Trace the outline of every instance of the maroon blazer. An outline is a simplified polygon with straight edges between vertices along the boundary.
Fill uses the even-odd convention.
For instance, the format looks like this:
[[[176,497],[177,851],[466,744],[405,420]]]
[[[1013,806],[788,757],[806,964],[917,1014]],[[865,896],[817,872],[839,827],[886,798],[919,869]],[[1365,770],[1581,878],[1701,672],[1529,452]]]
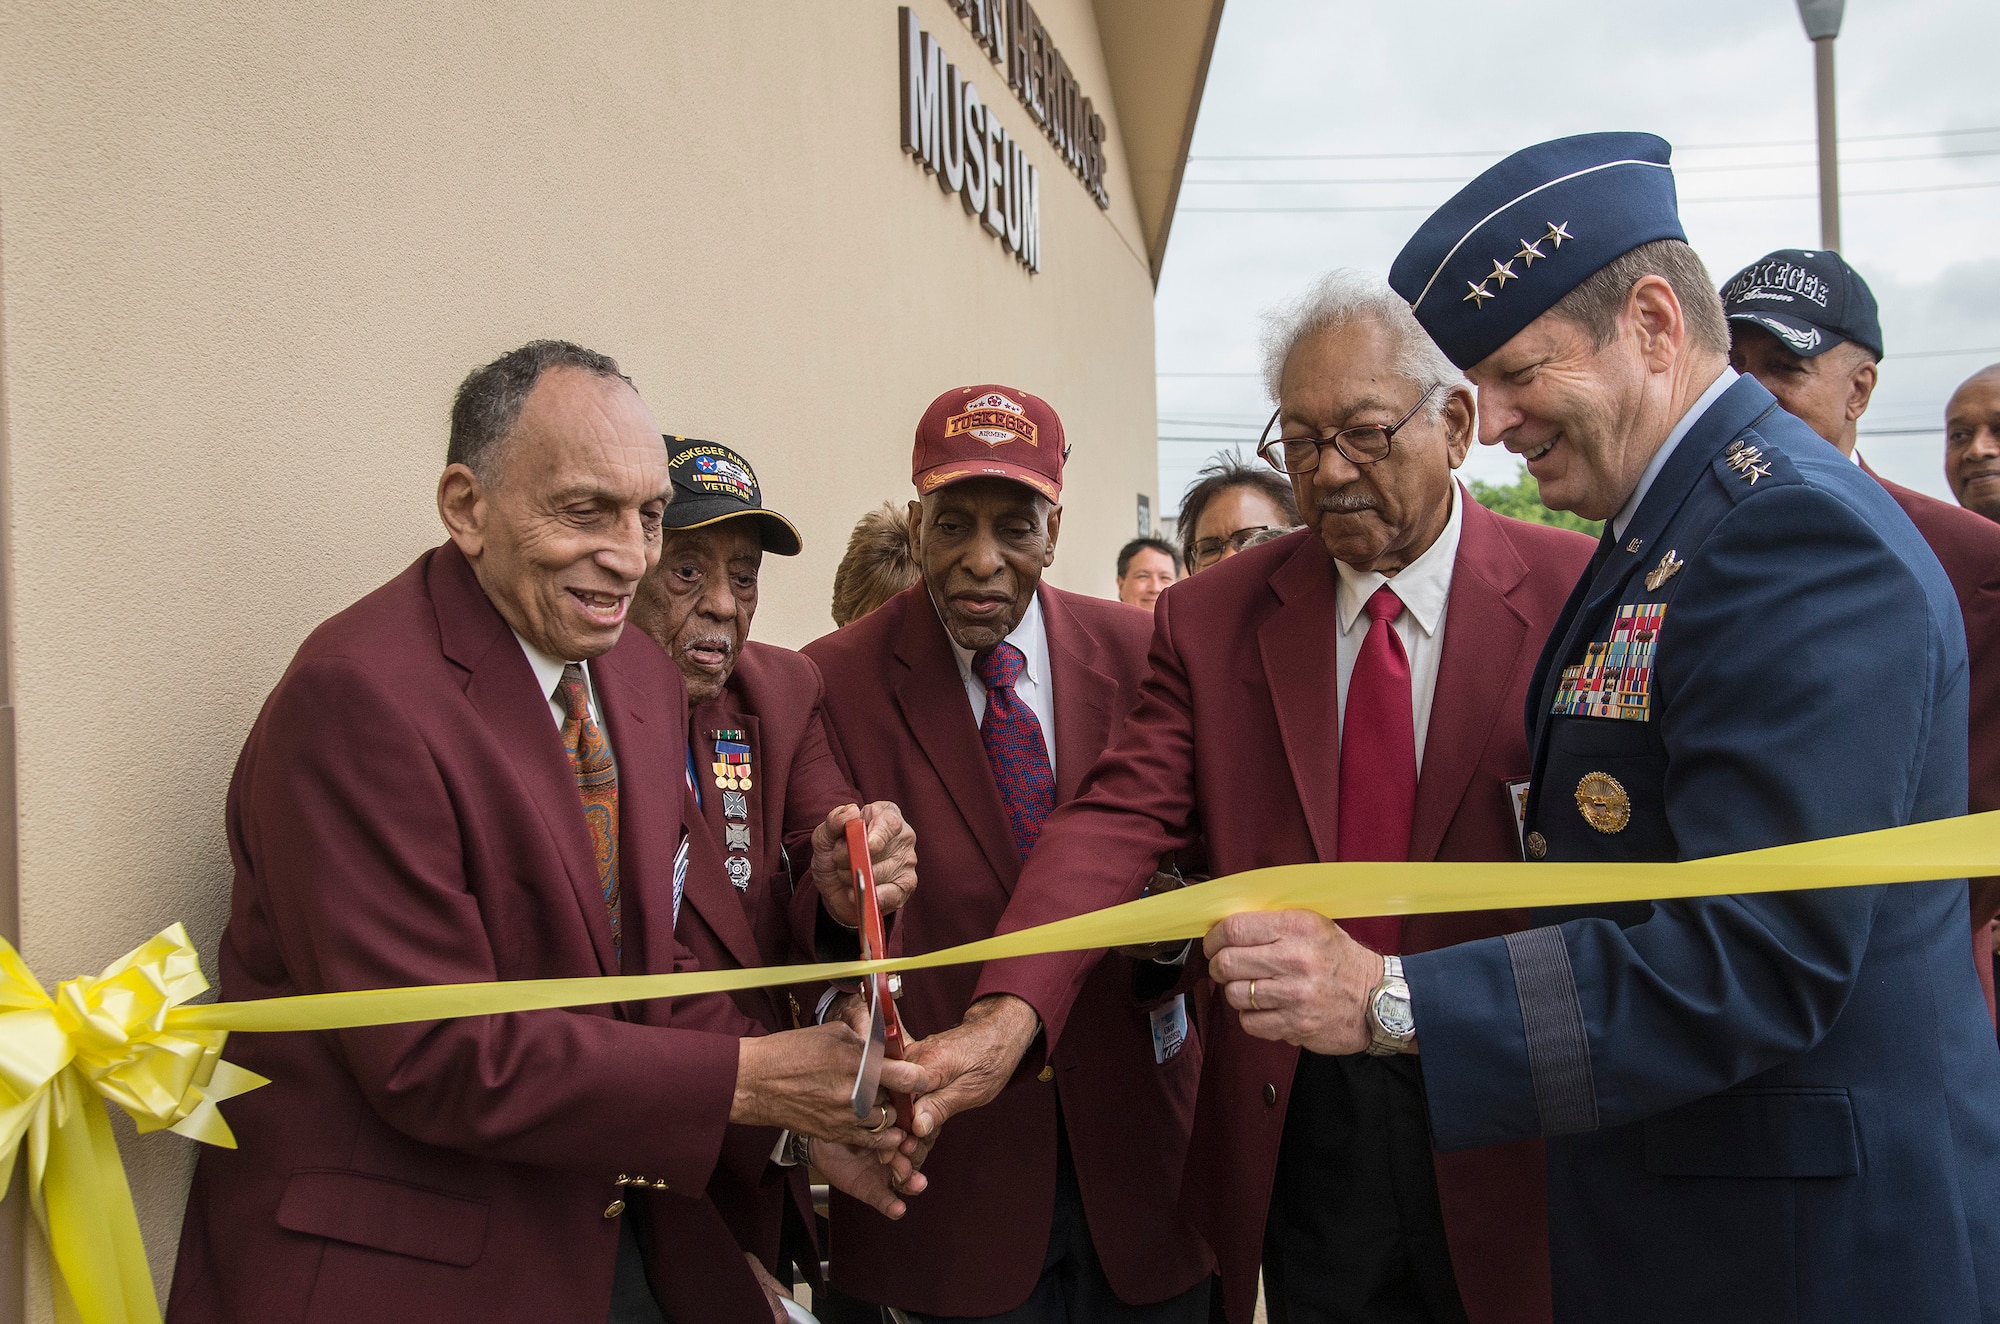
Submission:
[[[1147,861],[1202,835],[1214,874],[1335,858],[1339,817],[1336,569],[1317,538],[1302,532],[1250,550],[1174,586],[1156,603],[1151,674],[1140,703],[1078,800],[1052,818],[1000,927],[1006,931],[1132,899]],[[1520,859],[1520,838],[1506,784],[1531,770],[1521,719],[1525,690],[1544,639],[1594,548],[1585,536],[1493,515],[1460,491],[1465,510],[1408,852],[1411,860]],[[1251,1321],[1270,1196],[1298,1048],[1249,1037],[1210,989],[1206,1070],[1182,1200],[1218,1258],[1229,1320]],[[1533,1141],[1434,1157],[1456,1280],[1472,1324],[1546,1324],[1551,1312],[1541,1146]],[[988,963],[977,993],[1014,993],[1034,1004],[1059,1055],[1069,1047],[1064,1018],[1080,972],[1075,955]],[[1421,951],[1528,927],[1526,911],[1409,916],[1403,927],[1403,951]]]
[[[810,876],[812,831],[839,805],[859,802],[830,750],[821,714],[822,682],[815,664],[794,651],[747,642],[723,692],[691,712],[688,727],[701,799],[685,801],[691,856],[676,935],[699,969],[735,969],[810,961],[817,892]],[[775,1272],[780,1254],[788,1195],[799,1215],[793,1252],[815,1278],[818,1256],[807,1168],[781,1168],[769,1160],[779,1134],[773,1129],[731,1126],[705,1197],[739,1243]],[[695,1262],[679,1252],[688,1220],[707,1217],[696,1199],[656,1199],[649,1225],[649,1267],[656,1292],[677,1302],[682,1320],[721,1319],[741,1285],[732,1282],[741,1257],[727,1265]],[[776,987],[677,1001],[669,1008],[673,1024],[748,1037],[809,1025],[817,992]],[[724,870],[728,854],[724,797],[711,772],[717,732],[740,731],[751,752],[751,786],[745,798],[751,867],[748,885],[739,892]]]
[[[1070,1034],[1046,1071],[1028,1063],[992,1104],[952,1120],[925,1162],[931,1185],[894,1224],[857,1202],[835,1195],[831,1229],[832,1281],[852,1296],[925,1314],[978,1317],[1002,1313],[1025,1301],[1041,1274],[1054,1211],[1058,1098],[1095,1247],[1112,1288],[1133,1304],[1160,1301],[1187,1290],[1211,1272],[1209,1256],[1175,1206],[1200,1070],[1200,1046],[1194,1034],[1165,1064],[1155,1064],[1148,1008],[1135,998],[1135,962],[1112,954],[1083,963]],[[921,582],[869,615],[805,648],[826,677],[828,719],[836,751],[865,795],[896,801],[918,834],[920,885],[898,918],[893,944],[912,954],[988,937],[999,923],[1022,867],[947,635]],[[1071,800],[1136,697],[1144,672],[1150,617],[1141,610],[1045,586],[1040,589],[1054,687],[1056,803]],[[929,1035],[957,1025],[972,998],[976,966],[906,973],[900,1009],[912,1035]],[[1134,880],[1151,875],[1149,859]]]
[[[1862,464],[1896,501],[1932,548],[1954,588],[1964,621],[1970,669],[1969,761],[1969,807],[1972,813],[2000,809],[2000,526],[1973,512],[1885,480]],[[1995,1002],[1993,958],[1987,926],[2000,910],[2000,878],[1971,879],[1969,897],[1974,961],[1991,1013]]]
[[[711,1179],[735,1087],[736,1040],[666,1028],[662,1003],[646,1003],[321,1033],[232,1035],[226,1056],[273,1083],[224,1106],[240,1148],[202,1147],[189,1198],[167,1317],[182,1324],[526,1320],[602,1324],[609,1307],[619,1222],[606,1214],[624,1173],[699,1192]],[[455,547],[447,543],[311,634],[270,696],[245,745],[228,792],[227,827],[235,869],[231,914],[219,950],[221,995],[228,1001],[386,986],[613,974],[617,968],[590,841],[566,751],[522,650]],[[681,828],[684,690],[678,672],[651,641],[631,630],[591,668],[621,774],[620,862],[625,970],[672,969],[671,870]]]

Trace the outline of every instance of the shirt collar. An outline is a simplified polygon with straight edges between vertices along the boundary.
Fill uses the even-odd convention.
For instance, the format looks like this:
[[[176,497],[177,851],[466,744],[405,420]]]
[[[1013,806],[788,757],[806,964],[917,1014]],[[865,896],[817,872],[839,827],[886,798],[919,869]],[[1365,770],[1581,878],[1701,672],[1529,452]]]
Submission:
[[[1030,684],[1039,685],[1046,674],[1047,645],[1038,589],[1021,620],[1005,640],[1021,651],[1025,659],[1024,674]],[[974,652],[961,647],[946,631],[964,680],[974,678],[973,664]]]
[[[1337,606],[1342,634],[1350,631],[1369,598],[1385,583],[1393,584],[1395,592],[1427,638],[1435,635],[1442,622],[1448,601],[1451,578],[1462,530],[1463,494],[1455,479],[1452,494],[1452,510],[1444,529],[1429,548],[1392,577],[1370,571],[1364,572],[1336,560],[1339,583]]]
[[[1646,466],[1635,489],[1613,520],[1612,527],[1614,538],[1621,538],[1647,492],[1680,442],[1705,413],[1738,378],[1738,372],[1725,365],[1721,374],[1684,414]]]
[[[560,683],[566,665],[564,661],[553,658],[534,647],[525,638],[514,632],[545,699],[554,700],[555,692]]]

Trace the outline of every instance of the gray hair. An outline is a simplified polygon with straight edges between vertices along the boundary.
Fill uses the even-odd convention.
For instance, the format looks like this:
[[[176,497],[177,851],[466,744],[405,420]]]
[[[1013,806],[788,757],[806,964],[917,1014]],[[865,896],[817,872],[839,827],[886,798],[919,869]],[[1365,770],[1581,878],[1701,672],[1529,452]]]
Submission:
[[[526,399],[545,371],[563,365],[632,384],[612,358],[565,340],[534,340],[471,372],[459,387],[452,405],[446,464],[465,464],[485,486],[497,486],[502,445],[514,430]]]
[[[1600,350],[1617,334],[1618,321],[1633,285],[1648,275],[1656,275],[1666,280],[1680,302],[1692,345],[1727,356],[1731,339],[1724,308],[1714,282],[1698,254],[1683,241],[1665,239],[1645,243],[1616,258],[1578,284],[1551,308],[1548,313],[1583,327]]]
[[[1285,364],[1291,353],[1306,339],[1357,321],[1375,321],[1387,330],[1394,341],[1391,369],[1422,389],[1435,388],[1424,410],[1429,418],[1439,417],[1453,389],[1468,386],[1465,378],[1423,330],[1407,302],[1382,279],[1354,269],[1339,268],[1322,275],[1298,300],[1266,312],[1262,340],[1264,384],[1271,399],[1277,402]]]

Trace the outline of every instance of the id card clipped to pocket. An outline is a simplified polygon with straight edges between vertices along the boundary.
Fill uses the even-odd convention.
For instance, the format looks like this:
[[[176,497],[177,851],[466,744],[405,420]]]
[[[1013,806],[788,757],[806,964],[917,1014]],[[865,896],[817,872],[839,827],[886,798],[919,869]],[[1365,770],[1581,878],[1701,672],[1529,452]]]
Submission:
[[[1173,998],[1152,1009],[1150,1015],[1152,1040],[1156,1064],[1163,1065],[1176,1055],[1185,1042],[1188,1026],[1185,994],[1178,994]]]

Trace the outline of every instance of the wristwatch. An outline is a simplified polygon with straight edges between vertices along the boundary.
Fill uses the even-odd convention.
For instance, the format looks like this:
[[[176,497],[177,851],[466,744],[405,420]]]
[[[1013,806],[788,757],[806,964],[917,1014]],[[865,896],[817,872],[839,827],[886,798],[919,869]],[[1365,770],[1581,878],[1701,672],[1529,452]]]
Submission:
[[[1415,1037],[1415,1027],[1408,984],[1404,978],[1400,957],[1385,954],[1382,980],[1369,994],[1366,1004],[1366,1021],[1371,1040],[1366,1052],[1371,1055],[1388,1056],[1405,1052]]]

